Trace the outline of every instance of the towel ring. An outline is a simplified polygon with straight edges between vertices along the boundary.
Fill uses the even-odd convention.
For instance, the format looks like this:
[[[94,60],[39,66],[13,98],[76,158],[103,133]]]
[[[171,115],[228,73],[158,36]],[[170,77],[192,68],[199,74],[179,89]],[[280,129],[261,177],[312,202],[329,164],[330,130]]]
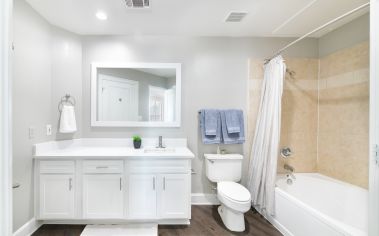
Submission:
[[[75,98],[68,94],[66,94],[66,95],[62,97],[58,105],[58,109],[60,113],[62,110],[63,105],[68,104],[74,106],[76,105],[76,102]]]

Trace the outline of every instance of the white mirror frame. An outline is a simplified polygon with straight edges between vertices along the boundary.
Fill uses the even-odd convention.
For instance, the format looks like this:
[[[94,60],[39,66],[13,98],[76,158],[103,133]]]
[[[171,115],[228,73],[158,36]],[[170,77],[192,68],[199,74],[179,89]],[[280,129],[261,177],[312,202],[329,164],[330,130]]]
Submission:
[[[180,127],[181,121],[181,63],[139,63],[117,62],[92,62],[91,65],[91,126],[94,127]],[[176,120],[173,122],[161,122],[139,121],[101,121],[97,120],[97,86],[98,88],[97,73],[99,68],[131,68],[129,69],[138,68],[170,68],[176,70],[176,97],[175,114]]]

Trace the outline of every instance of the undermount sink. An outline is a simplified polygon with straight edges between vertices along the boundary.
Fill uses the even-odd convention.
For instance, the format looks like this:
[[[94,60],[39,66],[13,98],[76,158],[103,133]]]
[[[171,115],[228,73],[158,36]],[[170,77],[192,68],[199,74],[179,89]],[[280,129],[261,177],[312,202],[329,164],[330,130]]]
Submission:
[[[168,147],[164,148],[152,147],[150,148],[145,148],[144,151],[146,153],[175,153],[175,148],[166,148]]]

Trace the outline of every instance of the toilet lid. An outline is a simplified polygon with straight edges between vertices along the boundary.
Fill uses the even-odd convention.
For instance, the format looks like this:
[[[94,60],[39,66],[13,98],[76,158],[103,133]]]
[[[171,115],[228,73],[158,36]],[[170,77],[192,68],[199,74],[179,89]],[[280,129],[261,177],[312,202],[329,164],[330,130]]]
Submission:
[[[219,182],[217,186],[217,189],[219,193],[228,198],[232,200],[242,202],[246,202],[251,200],[251,197],[250,193],[245,187],[240,184],[233,182]]]

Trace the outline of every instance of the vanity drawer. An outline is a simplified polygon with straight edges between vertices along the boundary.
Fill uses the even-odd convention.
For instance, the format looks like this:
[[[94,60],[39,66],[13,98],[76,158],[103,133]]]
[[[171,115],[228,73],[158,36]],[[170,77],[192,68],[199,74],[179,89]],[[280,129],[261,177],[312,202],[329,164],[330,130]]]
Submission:
[[[39,169],[41,174],[71,174],[75,172],[75,161],[40,161],[40,165]]]
[[[129,172],[132,173],[185,173],[189,173],[191,168],[191,162],[188,160],[176,160],[178,159],[170,160],[155,160],[149,159],[144,161],[142,160],[130,160],[126,162],[126,168],[127,166]]]
[[[121,160],[91,160],[87,161],[83,161],[83,173],[87,174],[94,173],[122,173],[124,168],[123,161]]]

